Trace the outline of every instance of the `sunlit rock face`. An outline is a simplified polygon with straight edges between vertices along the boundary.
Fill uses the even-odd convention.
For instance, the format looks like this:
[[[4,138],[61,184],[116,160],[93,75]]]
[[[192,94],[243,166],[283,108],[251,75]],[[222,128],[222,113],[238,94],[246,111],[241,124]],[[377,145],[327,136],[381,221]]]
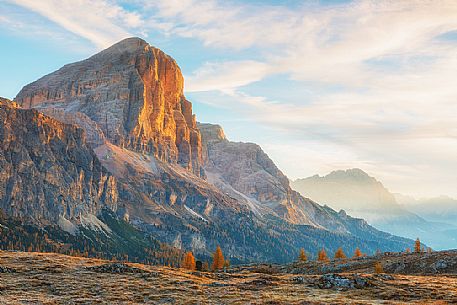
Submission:
[[[90,147],[86,144],[83,130],[75,126],[62,123],[35,111],[16,108],[0,104],[0,172],[0,208],[9,215],[41,224],[55,224],[63,220],[76,223],[88,215],[96,215],[102,208],[107,207],[114,211],[117,207],[118,194],[115,178],[105,170]]]
[[[201,146],[201,137],[192,110],[192,104],[183,96],[183,79],[180,69],[173,59],[160,50],[151,46],[139,38],[128,38],[85,60],[75,63],[66,65],[60,69],[24,87],[14,100],[24,108],[36,108],[47,114],[70,123],[76,122],[87,130],[88,141],[96,146],[102,144],[105,138],[116,145],[138,151],[152,154],[162,161],[178,164],[200,176],[202,159]]]
[[[6,98],[0,97],[0,105],[8,106],[13,108],[17,108],[18,104]]]

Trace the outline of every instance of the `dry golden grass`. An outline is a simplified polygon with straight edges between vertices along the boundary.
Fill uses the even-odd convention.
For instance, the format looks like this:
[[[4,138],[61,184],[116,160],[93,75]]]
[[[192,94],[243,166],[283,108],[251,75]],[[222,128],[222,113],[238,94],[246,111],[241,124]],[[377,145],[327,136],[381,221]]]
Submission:
[[[90,268],[113,262],[95,259],[78,258],[49,253],[0,252],[0,266],[15,269],[16,273],[0,273],[0,304],[138,304],[142,303],[157,304],[437,304],[457,304],[457,276],[417,276],[395,275],[393,281],[379,276],[365,275],[374,285],[368,288],[344,290],[330,289],[321,289],[316,286],[320,275],[296,275],[272,272],[271,274],[253,272],[249,270],[242,270],[228,274],[190,272],[186,270],[137,264],[128,264],[136,273],[106,273]],[[298,276],[302,277],[302,284],[293,279]]]

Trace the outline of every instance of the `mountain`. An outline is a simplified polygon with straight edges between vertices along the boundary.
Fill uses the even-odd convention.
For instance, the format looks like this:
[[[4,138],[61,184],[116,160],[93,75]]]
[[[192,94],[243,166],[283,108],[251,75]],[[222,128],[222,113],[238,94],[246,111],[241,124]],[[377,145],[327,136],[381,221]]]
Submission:
[[[248,261],[291,261],[301,247],[312,253],[323,247],[332,252],[342,245],[349,253],[357,246],[369,254],[379,249],[398,251],[411,246],[413,241],[378,231],[360,219],[356,219],[304,198],[290,188],[288,180],[261,149],[258,145],[247,143],[233,143],[223,137],[223,130],[206,125],[197,125],[191,104],[183,94],[183,79],[179,68],[172,58],[138,38],[128,38],[85,60],[65,66],[24,87],[14,99],[22,111],[39,111],[45,120],[60,121],[78,130],[83,129],[82,137],[87,137],[86,143],[76,142],[71,145],[71,149],[88,149],[87,154],[98,159],[97,163],[88,157],[110,179],[115,201],[97,201],[91,197],[101,192],[90,190],[86,201],[78,202],[91,212],[92,222],[111,228],[109,223],[118,222],[118,235],[124,225],[143,233],[147,237],[183,250],[192,250],[199,258],[208,258],[217,245],[221,245],[225,253],[233,262]],[[53,200],[45,220],[52,223],[68,214],[75,214],[79,209],[67,212],[57,209],[58,201]],[[72,224],[58,226],[62,231],[70,234],[72,226],[81,227],[77,219],[65,217]],[[34,209],[28,209],[23,216],[32,219],[39,217]],[[67,190],[56,188],[56,198],[63,196]],[[42,146],[50,145],[46,137],[38,138]],[[63,175],[64,167],[55,169],[55,177]],[[58,150],[66,159],[67,149]],[[94,176],[90,183],[100,185]],[[6,182],[0,188],[8,189]],[[41,185],[35,192],[43,191]],[[21,122],[11,124],[21,126]]]
[[[115,216],[118,207],[118,184],[115,177],[102,166],[92,149],[86,144],[84,131],[76,126],[65,124],[42,114],[34,110],[20,109],[11,101],[0,99],[0,175],[0,227],[1,237],[0,244],[2,248],[41,251],[52,251],[66,253],[86,253],[94,256],[123,258],[127,256],[138,261],[149,262],[165,262],[165,258],[179,261],[180,252],[163,244]]]
[[[457,248],[457,241],[453,233],[456,228],[452,223],[446,223],[435,218],[427,218],[426,214],[416,213],[412,206],[406,206],[398,203],[395,195],[389,192],[381,183],[360,169],[336,170],[323,177],[316,175],[308,178],[295,180],[291,183],[292,187],[303,195],[337,209],[343,209],[353,216],[364,218],[372,225],[379,229],[393,234],[410,238],[420,237],[427,245],[437,249]]]
[[[303,197],[297,192],[291,189],[288,178],[280,171],[259,145],[252,143],[232,142],[226,138],[223,129],[219,125],[199,123],[197,127],[201,130],[205,163],[204,168],[208,181],[239,201],[245,203],[257,215],[261,216],[270,214],[294,224],[308,225],[338,232],[346,233],[351,231],[351,225],[347,225],[345,217],[335,213],[329,213],[328,209],[319,205],[311,200]]]
[[[94,136],[90,141],[100,144],[103,139],[96,136],[102,133],[113,144],[140,152],[151,153],[158,159],[163,161],[177,163],[190,170],[196,175],[200,175],[201,155],[201,138],[192,111],[192,106],[183,95],[183,79],[180,69],[174,60],[160,50],[150,46],[143,40],[135,38],[126,39],[99,53],[83,61],[66,65],[60,69],[24,87],[15,98],[16,102],[24,108],[33,108],[64,121],[73,120],[78,123],[83,120],[91,123],[84,124],[87,134]]]
[[[1,207],[6,213],[21,218],[32,213],[34,221],[41,224],[56,223],[69,224],[68,219],[73,219],[80,223],[86,221],[90,222],[94,214],[98,213],[104,205],[115,211],[117,202],[117,191],[115,178],[105,170],[91,149],[86,145],[83,130],[72,125],[68,125],[43,115],[34,110],[29,110],[0,106],[0,117],[3,123],[0,132],[0,156],[1,168],[0,183],[6,187],[0,189]]]
[[[397,201],[407,209],[428,220],[435,222],[444,224],[444,226],[449,228],[445,232],[454,242],[457,246],[457,226],[456,222],[457,216],[457,200],[448,196],[442,196],[431,198],[425,198],[417,199],[399,194],[395,194]]]
[[[456,224],[455,220],[457,219],[457,199],[452,198],[448,196],[442,196],[430,198],[425,198],[417,199],[407,196],[403,196],[399,194],[395,194],[397,201],[406,208],[414,212],[423,217],[433,221],[447,223],[451,225]]]
[[[327,204],[338,210],[343,209],[352,214],[362,217],[370,222],[380,222],[385,218],[394,215],[402,215],[406,213],[396,201],[394,195],[389,192],[381,183],[360,169],[350,169],[334,171],[327,175],[322,177],[316,175],[308,178],[294,180],[291,184],[293,188],[305,196],[307,196],[319,202]]]

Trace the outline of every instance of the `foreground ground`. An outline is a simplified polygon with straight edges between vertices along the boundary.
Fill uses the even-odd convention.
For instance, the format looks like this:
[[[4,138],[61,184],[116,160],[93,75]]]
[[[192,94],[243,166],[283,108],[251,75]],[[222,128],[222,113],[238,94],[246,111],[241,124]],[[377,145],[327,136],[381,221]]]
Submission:
[[[313,263],[287,266],[256,266],[236,268],[227,273],[212,273],[188,272],[180,269],[132,264],[125,264],[95,259],[69,257],[64,255],[45,253],[28,253],[0,251],[0,304],[135,304],[139,303],[162,304],[457,304],[457,272],[437,275],[414,275],[353,273],[354,271],[323,275],[316,274],[317,264]],[[346,269],[351,270],[351,264],[359,271],[368,271],[371,266],[370,260],[345,261]],[[417,259],[410,255],[411,259],[397,258],[403,262]],[[385,263],[388,268],[387,260],[392,261],[396,258],[387,258]],[[326,268],[333,268],[330,263]]]

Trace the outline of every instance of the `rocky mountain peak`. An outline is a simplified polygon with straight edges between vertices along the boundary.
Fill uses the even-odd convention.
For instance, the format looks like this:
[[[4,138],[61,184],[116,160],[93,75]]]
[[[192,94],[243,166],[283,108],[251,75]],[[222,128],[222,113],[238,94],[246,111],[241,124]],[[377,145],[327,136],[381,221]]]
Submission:
[[[89,143],[99,145],[106,140],[116,145],[156,156],[160,160],[172,163],[177,163],[198,175],[202,175],[201,168],[202,159],[201,148],[201,138],[192,109],[192,105],[183,94],[183,77],[180,69],[173,59],[160,50],[151,46],[139,38],[128,38],[85,60],[67,65],[56,71],[24,87],[15,98],[16,102],[24,108],[37,108],[41,111],[60,120],[71,123],[77,121],[86,131]]]
[[[330,179],[341,180],[350,180],[367,181],[374,182],[375,180],[374,178],[370,177],[367,173],[362,170],[358,168],[351,168],[353,169],[341,170],[333,171],[324,178]]]
[[[142,49],[149,47],[149,44],[144,40],[138,37],[131,37],[122,40],[118,42],[106,49],[95,55],[93,56],[111,55],[116,53],[121,54],[126,52],[133,53],[137,52]]]
[[[220,125],[216,124],[202,123],[197,123],[197,127],[198,127],[202,135],[202,139],[206,141],[222,141],[227,140],[223,129]]]
[[[307,178],[295,180],[291,183],[292,187],[303,195],[319,202],[328,204],[335,209],[344,209],[354,216],[355,215],[372,221],[381,217],[380,211],[387,211],[390,213],[399,213],[401,208],[397,203],[394,197],[382,183],[362,170],[357,168],[333,171],[327,175],[321,177],[316,175]]]

